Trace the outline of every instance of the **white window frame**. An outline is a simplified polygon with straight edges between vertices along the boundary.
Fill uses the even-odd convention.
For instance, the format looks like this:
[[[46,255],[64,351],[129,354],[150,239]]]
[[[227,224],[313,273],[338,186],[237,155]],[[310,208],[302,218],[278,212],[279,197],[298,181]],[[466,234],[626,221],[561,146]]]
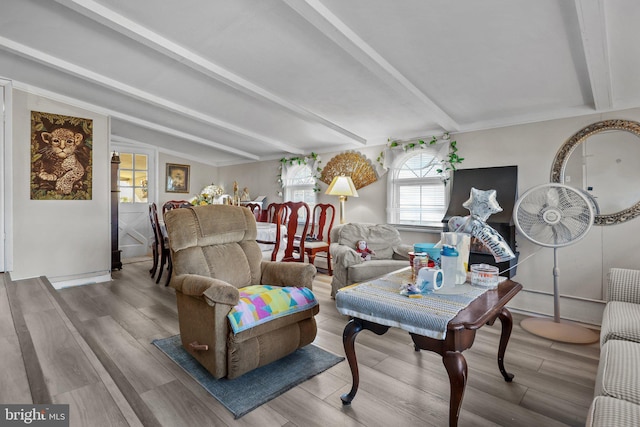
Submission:
[[[130,171],[133,179],[132,184],[124,186],[122,185],[120,180],[118,178],[118,188],[120,196],[119,203],[121,204],[148,204],[152,202],[149,196],[150,185],[149,185],[151,172],[149,168],[153,164],[152,157],[148,151],[141,152],[141,150],[132,147],[131,149],[123,149],[119,151],[120,155],[127,154],[132,156],[132,162],[131,169],[120,166],[119,171],[119,175],[123,170]],[[131,201],[122,201],[122,196],[125,188],[132,190],[133,198]],[[146,156],[146,169],[139,168],[136,160],[137,156]],[[138,201],[135,199],[136,190],[145,191],[147,192],[146,200]],[[140,182],[136,182],[135,177],[140,172],[146,173],[146,187]]]
[[[436,169],[442,168],[442,159],[439,153],[441,146],[433,146],[412,150],[406,153],[397,155],[389,169],[387,182],[388,190],[387,222],[401,228],[422,229],[426,228],[438,231],[442,230],[443,226],[442,221],[448,207],[449,195],[448,187],[445,183],[442,175],[436,172]],[[424,186],[422,185],[437,186],[442,192],[442,204],[440,210],[435,216],[428,220],[419,219],[416,221],[401,221],[402,208],[400,206],[400,192],[402,187],[411,186]],[[435,161],[428,163],[433,166],[431,173],[426,177],[417,176],[413,178],[399,178],[398,176],[403,169],[403,167],[412,157],[423,155],[431,156]],[[421,206],[427,205],[430,201],[426,200],[421,202]]]
[[[316,182],[312,167],[307,164],[289,166],[282,177],[283,181],[284,192],[283,193],[285,202],[290,201],[298,202],[303,201],[308,203],[311,213],[317,201]],[[301,201],[298,197],[294,199],[294,194],[299,191],[303,191],[305,195]]]

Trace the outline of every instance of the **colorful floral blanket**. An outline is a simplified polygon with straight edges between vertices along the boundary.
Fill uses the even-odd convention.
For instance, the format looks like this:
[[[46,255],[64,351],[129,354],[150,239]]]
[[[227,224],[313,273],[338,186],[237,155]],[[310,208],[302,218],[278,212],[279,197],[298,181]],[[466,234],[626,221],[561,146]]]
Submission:
[[[282,287],[266,285],[253,285],[239,289],[240,295],[239,303],[227,314],[234,333],[238,333],[255,326],[286,315],[308,309],[318,304],[311,290],[304,287]]]

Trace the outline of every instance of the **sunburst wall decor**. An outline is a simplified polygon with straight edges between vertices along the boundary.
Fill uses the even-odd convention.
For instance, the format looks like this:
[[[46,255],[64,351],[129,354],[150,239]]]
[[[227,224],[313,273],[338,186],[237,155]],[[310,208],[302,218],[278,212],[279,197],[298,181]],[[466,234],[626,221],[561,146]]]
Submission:
[[[333,157],[322,170],[321,176],[320,180],[326,184],[330,184],[335,176],[343,175],[350,176],[356,188],[359,189],[377,181],[378,176],[376,171],[370,160],[360,153],[353,151],[347,151]]]

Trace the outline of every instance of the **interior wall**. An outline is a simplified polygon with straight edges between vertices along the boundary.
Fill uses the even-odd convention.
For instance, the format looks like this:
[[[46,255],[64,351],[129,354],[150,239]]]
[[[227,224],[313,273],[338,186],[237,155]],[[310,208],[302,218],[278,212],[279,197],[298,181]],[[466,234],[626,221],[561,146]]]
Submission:
[[[589,124],[606,119],[622,119],[640,121],[640,109],[628,110],[510,127],[456,135],[461,155],[465,157],[464,167],[481,167],[517,164],[519,169],[518,185],[519,195],[534,186],[549,182],[552,162],[560,146],[575,133]],[[640,230],[640,219],[635,219],[623,224],[607,226],[593,226],[584,239],[572,245],[558,249],[559,284],[560,294],[566,296],[560,299],[560,316],[598,325],[601,319],[608,271],[612,267],[640,268],[640,261],[637,254],[637,243],[625,236],[637,235]],[[553,311],[553,249],[540,247],[528,241],[519,234],[517,239],[520,261],[515,279],[523,284],[525,290],[514,299],[512,306],[524,310],[551,315]]]
[[[254,199],[258,196],[266,196],[266,203],[283,202],[282,189],[278,182],[280,174],[280,160],[272,160],[218,168],[220,184],[232,191],[234,181],[237,181],[240,189],[248,187],[251,198]],[[382,179],[358,191],[359,198],[348,198],[346,205],[346,221],[353,222],[385,223],[386,219],[386,178],[382,176]],[[338,213],[339,203],[337,197],[324,194],[329,185],[320,182],[321,190],[318,194],[318,203],[329,203],[334,204]],[[376,165],[375,160],[383,147],[363,147],[355,151],[359,152],[372,161],[374,168]],[[341,152],[324,152],[319,154],[321,159],[320,168],[324,167],[330,159]]]
[[[67,282],[86,283],[110,279],[111,253],[110,230],[110,193],[109,182],[110,166],[108,118],[99,114],[14,89],[12,106],[13,122],[12,140],[13,192],[13,269],[10,277],[15,280],[45,275],[56,285]],[[69,200],[30,200],[30,114],[32,110],[84,118],[93,119],[93,171],[92,200],[77,201]]]
[[[158,185],[159,189],[158,206],[161,207],[166,201],[173,200],[190,200],[199,193],[202,188],[218,181],[218,169],[217,167],[201,163],[160,152],[158,164]],[[167,163],[186,165],[190,165],[189,192],[185,193],[166,192],[166,167]]]
[[[473,168],[518,165],[518,191],[520,195],[533,186],[549,183],[552,162],[560,146],[576,132],[591,123],[613,118],[640,121],[640,108],[604,114],[600,114],[479,131],[455,134],[452,138],[457,141],[460,155],[465,158],[461,168]],[[599,324],[602,317],[603,301],[608,270],[612,267],[640,268],[640,261],[635,240],[628,238],[640,233],[640,217],[624,224],[609,226],[594,226],[584,239],[572,245],[558,249],[559,285],[561,296],[560,309],[561,317],[591,324]],[[553,316],[553,249],[539,247],[517,234],[517,244],[521,262],[513,279],[523,284],[524,290],[511,302],[510,307],[524,311]],[[220,168],[220,180],[227,183],[237,179],[241,186],[249,182],[252,197],[256,193],[268,195],[269,202],[282,201],[277,182],[279,162],[275,160],[238,166]],[[346,217],[349,222],[386,223],[386,173],[376,182],[358,191],[359,198],[350,198],[346,203]],[[434,242],[439,240],[439,234],[411,231],[400,231],[404,243]],[[364,147],[358,150],[375,164],[375,160],[383,147]],[[327,184],[321,183],[321,191],[318,196],[318,202],[338,204],[337,198],[325,195]],[[339,152],[321,152],[322,167]]]
[[[264,161],[232,166],[222,167],[219,168],[219,181],[215,183],[224,188],[226,193],[233,194],[233,182],[237,182],[240,191],[247,187],[251,199],[254,200],[260,196],[264,196],[264,206],[274,202],[282,202],[283,198],[279,193],[281,189],[277,182],[279,175],[279,160],[273,160],[271,161]]]
[[[13,98],[12,145],[14,241],[12,278],[17,279],[45,275],[54,282],[85,281],[108,277],[110,268],[109,171],[108,118],[86,110],[14,89]],[[93,201],[31,201],[29,191],[30,169],[30,114],[32,110],[89,118],[94,120],[93,175]],[[623,119],[640,121],[640,109],[629,110],[457,134],[453,135],[464,158],[463,168],[517,165],[519,169],[518,186],[520,195],[533,186],[549,182],[551,164],[558,149],[574,133],[590,123],[606,119]],[[613,226],[594,226],[585,238],[573,245],[558,249],[560,273],[561,313],[563,317],[594,324],[600,323],[607,273],[610,267],[640,268],[635,241],[629,238],[640,232],[640,218]],[[213,183],[223,186],[228,193],[232,192],[233,182],[237,181],[240,189],[247,187],[252,198],[265,195],[268,203],[282,200],[278,183],[279,161],[273,160],[219,168],[160,153],[158,164],[159,203],[178,198],[190,199],[204,186]],[[518,234],[517,239],[521,262],[514,279],[522,283],[525,289],[510,303],[512,308],[550,315],[553,311],[553,249],[537,247]],[[351,222],[385,223],[386,219],[386,174],[376,182],[359,190],[359,198],[349,198],[346,205],[347,220]],[[190,193],[166,193],[164,189],[166,163],[190,164]],[[439,235],[413,231],[401,231],[403,242],[410,243],[438,241]],[[358,151],[374,162],[383,147],[361,147]],[[322,182],[318,202],[338,204],[337,198],[323,194],[328,186]],[[339,152],[321,152],[322,167]]]

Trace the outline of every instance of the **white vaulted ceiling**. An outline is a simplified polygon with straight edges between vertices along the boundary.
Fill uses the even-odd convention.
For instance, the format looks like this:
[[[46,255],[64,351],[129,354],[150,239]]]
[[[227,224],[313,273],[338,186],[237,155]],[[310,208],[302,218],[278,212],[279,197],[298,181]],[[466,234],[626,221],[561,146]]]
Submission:
[[[90,107],[111,116],[114,140],[139,141],[215,165],[224,165],[382,144],[389,138],[404,139],[489,128],[636,107],[640,107],[640,4],[635,0],[398,0],[191,0],[169,1],[133,0],[2,0],[0,7],[0,76],[14,81],[15,87]]]

